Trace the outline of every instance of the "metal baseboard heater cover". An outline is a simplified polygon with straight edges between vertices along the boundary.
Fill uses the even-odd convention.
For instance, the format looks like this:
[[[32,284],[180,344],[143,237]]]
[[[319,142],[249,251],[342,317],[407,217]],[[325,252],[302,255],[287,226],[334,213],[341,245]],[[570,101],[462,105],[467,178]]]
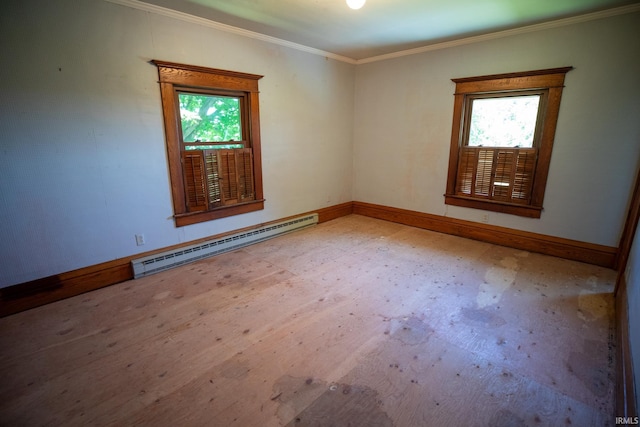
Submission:
[[[318,224],[318,213],[312,214],[265,226],[261,228],[235,234],[174,250],[160,253],[137,259],[131,261],[135,279],[139,278],[222,253],[227,252],[294,231]]]

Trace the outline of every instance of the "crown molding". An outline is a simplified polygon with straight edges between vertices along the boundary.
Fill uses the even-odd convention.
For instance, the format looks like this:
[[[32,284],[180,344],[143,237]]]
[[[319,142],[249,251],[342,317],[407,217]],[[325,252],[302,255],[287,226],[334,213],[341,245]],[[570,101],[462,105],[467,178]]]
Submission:
[[[522,27],[448,41],[371,57],[358,60],[267,35],[220,23],[215,21],[136,0],[103,0],[107,2],[145,11],[187,22],[246,37],[282,46],[340,61],[356,65],[387,60],[432,51],[481,42],[522,34],[556,28],[640,11],[640,3],[595,12]]]
[[[640,11],[640,3],[630,5],[591,13],[537,24],[475,36],[473,36],[425,46],[357,60],[356,64],[362,64],[380,61],[432,51],[497,39],[522,34],[556,28],[631,13]]]
[[[352,64],[356,64],[357,60],[321,50],[285,40],[221,23],[208,19],[177,11],[163,7],[154,5],[137,0],[104,0],[104,1],[115,4],[149,12],[183,21],[250,38],[290,48]]]

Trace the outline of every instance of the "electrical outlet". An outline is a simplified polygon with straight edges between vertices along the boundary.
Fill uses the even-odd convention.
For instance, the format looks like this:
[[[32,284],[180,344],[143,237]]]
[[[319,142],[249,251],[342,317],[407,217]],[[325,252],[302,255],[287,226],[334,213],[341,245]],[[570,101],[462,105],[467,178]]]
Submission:
[[[137,246],[141,246],[145,244],[145,239],[143,234],[136,234],[135,237],[136,242]]]
[[[481,219],[483,223],[488,223],[489,221],[489,215],[490,214],[487,213],[483,214]]]

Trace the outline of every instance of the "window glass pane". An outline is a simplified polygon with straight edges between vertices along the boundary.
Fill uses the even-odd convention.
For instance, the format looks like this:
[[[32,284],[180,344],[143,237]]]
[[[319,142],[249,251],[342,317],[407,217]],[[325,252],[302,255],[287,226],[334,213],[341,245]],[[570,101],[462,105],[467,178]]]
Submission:
[[[230,97],[202,94],[178,93],[179,101],[183,142],[218,142],[242,140],[240,105],[240,99],[236,97]]]
[[[536,125],[540,95],[521,96],[490,98],[480,98],[472,100],[471,122],[470,121],[468,144],[470,146],[501,147],[532,147]]]
[[[187,145],[185,146],[185,150],[204,150],[227,149],[233,149],[244,148],[244,144],[228,144],[206,145]]]

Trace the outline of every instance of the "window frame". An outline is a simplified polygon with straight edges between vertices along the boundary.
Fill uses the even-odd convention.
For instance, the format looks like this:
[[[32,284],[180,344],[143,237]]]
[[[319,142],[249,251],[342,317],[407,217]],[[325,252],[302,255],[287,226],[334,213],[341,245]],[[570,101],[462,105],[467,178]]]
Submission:
[[[264,209],[264,201],[262,178],[258,82],[263,76],[259,75],[181,64],[153,59],[151,63],[157,66],[158,70],[164,120],[166,145],[175,224],[179,226],[183,226],[246,213]],[[243,142],[246,148],[251,148],[255,199],[250,201],[213,208],[197,212],[188,212],[183,167],[183,155],[184,151],[178,96],[180,92],[242,96],[246,105],[241,106],[243,125]],[[209,143],[201,145],[225,145],[224,142]],[[199,150],[187,150],[191,152]]]
[[[539,140],[542,129],[544,107],[548,97],[548,91],[544,89],[535,89],[537,90],[509,91],[504,91],[478,94],[478,93],[469,94],[465,97],[464,114],[464,125],[461,146],[470,146],[469,141],[471,130],[471,121],[473,113],[473,102],[480,99],[489,99],[528,96],[535,95],[540,96],[532,146],[535,147]],[[488,148],[507,148],[509,147],[488,146],[484,146]]]
[[[179,96],[181,93],[190,94],[197,94],[222,97],[235,98],[239,99],[242,140],[233,140],[233,143],[240,143],[247,148],[249,145],[248,137],[250,133],[249,130],[250,116],[247,110],[247,96],[246,92],[215,89],[191,88],[179,87],[175,89],[175,95],[176,111],[179,111],[179,104],[180,106]],[[190,142],[185,142],[182,130],[182,126],[179,120],[179,126],[178,126],[180,142],[182,147],[200,145],[227,145],[231,141],[212,141]]]
[[[540,218],[543,207],[543,202],[557,122],[565,75],[574,67],[563,67],[550,69],[472,77],[451,79],[455,84],[453,121],[451,138],[447,184],[445,195],[445,204],[486,210],[534,218]],[[526,95],[536,91],[547,95],[541,98],[533,145],[537,150],[537,159],[534,169],[530,200],[528,204],[513,203],[461,194],[456,191],[461,149],[467,141],[470,124],[470,102],[480,97],[493,97]]]

